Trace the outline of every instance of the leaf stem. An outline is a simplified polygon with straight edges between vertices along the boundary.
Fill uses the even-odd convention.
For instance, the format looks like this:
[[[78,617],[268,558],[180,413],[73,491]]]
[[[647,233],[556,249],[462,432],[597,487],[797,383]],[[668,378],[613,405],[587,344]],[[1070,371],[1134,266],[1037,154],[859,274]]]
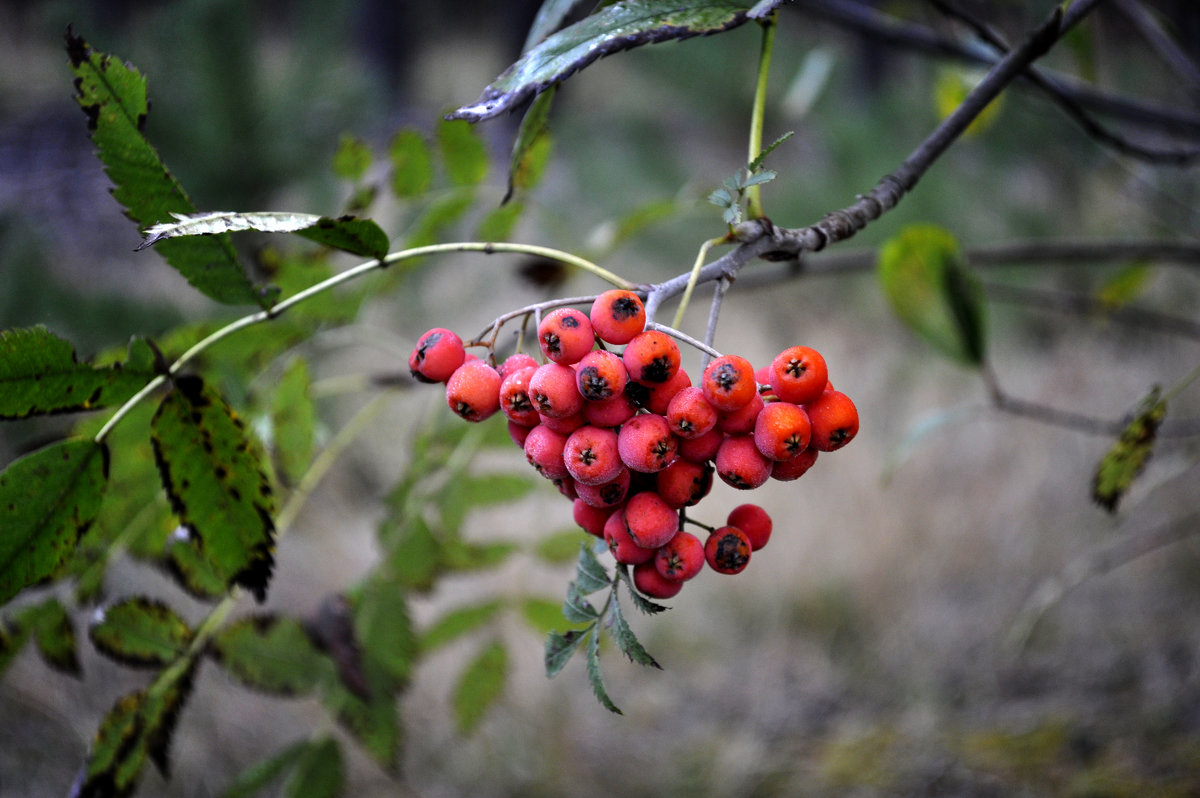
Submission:
[[[766,102],[767,84],[777,22],[777,12],[773,12],[760,22],[763,32],[751,121],[748,156],[747,163],[754,163],[758,158],[762,148],[763,126]],[[764,216],[761,198],[761,185],[755,184],[748,187],[746,195],[746,213],[748,219],[756,219]]]
[[[689,274],[688,281],[671,326],[677,328],[681,326],[683,317],[690,301],[691,296],[697,282],[706,257],[711,248],[726,241],[725,236],[704,241],[702,244]],[[652,307],[647,307],[647,319],[653,319]]]

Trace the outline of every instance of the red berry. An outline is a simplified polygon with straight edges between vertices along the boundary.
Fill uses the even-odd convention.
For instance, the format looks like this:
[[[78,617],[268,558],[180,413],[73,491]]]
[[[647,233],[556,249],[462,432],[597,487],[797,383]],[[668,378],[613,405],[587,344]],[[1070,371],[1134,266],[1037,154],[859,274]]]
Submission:
[[[668,599],[673,597],[681,591],[684,584],[682,580],[674,580],[664,577],[653,560],[633,566],[633,582],[638,591],[648,598],[655,599]]]
[[[588,401],[601,401],[611,399],[622,395],[628,379],[628,373],[621,358],[612,352],[601,350],[593,350],[583,357],[576,366],[576,376],[578,392]]]
[[[453,332],[444,328],[433,328],[424,333],[418,340],[411,354],[408,362],[411,374],[420,381],[433,383],[446,382],[456,369],[465,361],[465,351],[461,339]]]
[[[645,473],[651,473],[661,470],[669,465],[677,458],[678,448],[677,440],[672,434],[665,418],[655,414],[639,414],[628,420],[621,428],[618,438],[619,453],[623,462],[632,470]]]
[[[722,574],[735,574],[745,569],[750,559],[752,547],[749,539],[743,531],[735,527],[726,526],[717,529],[709,535],[705,543],[705,559],[712,569]]]
[[[563,418],[574,415],[582,410],[585,401],[577,388],[574,370],[568,366],[550,362],[540,366],[531,377],[529,385],[530,397],[539,413],[547,417]]]
[[[522,369],[528,367],[536,368],[539,364],[533,357],[527,354],[518,352],[511,355],[507,358],[498,366],[498,370],[502,378],[506,378],[514,372]]]
[[[626,392],[622,392],[622,394],[605,400],[585,402],[583,412],[588,422],[594,426],[611,428],[618,427],[636,414],[637,408],[632,402]]]
[[[499,373],[485,361],[473,360],[464,363],[451,374],[446,384],[446,397],[448,406],[458,415],[467,421],[478,422],[488,418],[499,409],[499,392],[501,381]]]
[[[750,542],[752,550],[757,551],[766,545],[770,537],[773,526],[772,520],[768,513],[760,506],[747,503],[735,507],[729,514],[727,518],[727,525],[742,530]]]
[[[529,382],[536,370],[537,366],[526,366],[509,372],[502,380],[499,391],[500,409],[509,420],[525,426],[533,426],[539,423],[539,415],[529,395]]]
[[[604,525],[610,515],[614,512],[614,508],[603,508],[590,505],[581,499],[577,497],[573,503],[573,517],[576,523],[589,534],[602,538]]]
[[[680,353],[677,345],[671,337],[656,330],[646,330],[634,337],[626,346],[622,354],[622,358],[631,379],[639,383],[650,385],[666,383],[676,374],[680,366]]]
[[[701,463],[713,460],[725,438],[723,433],[714,428],[708,432],[693,439],[680,439],[678,446],[679,456],[693,462]]]
[[[656,492],[642,492],[632,496],[627,500],[624,511],[625,524],[635,543],[644,548],[655,549],[663,545],[674,536],[679,527],[679,518],[677,512],[668,505]]]
[[[603,536],[608,545],[610,551],[618,563],[633,565],[651,561],[655,554],[654,550],[641,547],[633,539],[626,524],[624,507],[614,511],[606,521],[603,530]]]
[[[823,393],[814,401],[804,405],[812,426],[811,446],[820,451],[829,452],[843,447],[855,437],[859,429],[859,417],[857,409],[848,396],[836,390],[831,390]]]
[[[612,430],[584,425],[571,433],[567,439],[564,447],[563,456],[567,470],[576,481],[582,484],[599,485],[610,482],[616,478],[625,467],[618,454],[618,434]]]
[[[540,423],[550,429],[563,435],[569,435],[578,429],[586,425],[586,418],[581,410],[572,415],[560,418],[551,417],[539,414]]]
[[[525,426],[509,420],[507,423],[507,427],[510,437],[518,447],[523,448],[525,442],[532,427]]]
[[[671,400],[665,414],[673,434],[684,439],[697,438],[715,427],[718,420],[718,412],[705,400],[701,387],[689,386],[680,390]]]
[[[720,445],[715,458],[716,472],[724,482],[738,489],[752,489],[762,486],[771,476],[771,462],[764,457],[755,444],[752,436],[728,436]]]
[[[758,417],[765,406],[765,402],[761,395],[755,394],[747,404],[739,409],[728,412],[720,413],[717,424],[717,429],[728,435],[752,434]]]
[[[665,416],[671,400],[682,390],[691,386],[690,375],[681,367],[669,380],[662,384],[650,385],[648,395],[642,402],[643,407],[652,413]]]
[[[631,291],[620,289],[611,289],[599,295],[593,303],[589,317],[595,333],[600,339],[609,344],[625,345],[644,329],[646,317],[643,303],[639,296]]]
[[[804,409],[792,403],[781,401],[771,403],[764,408],[757,418],[753,432],[755,443],[761,453],[767,458],[774,461],[788,460],[798,456],[808,448],[811,436],[811,423]]]
[[[746,359],[736,355],[724,355],[711,361],[704,371],[701,384],[706,400],[720,412],[730,412],[746,406],[757,394],[757,386],[752,365]]]
[[[557,308],[544,317],[538,327],[538,338],[540,347],[544,355],[551,361],[565,365],[570,365],[579,361],[593,348],[595,341],[594,333],[590,321],[586,315],[574,308]]]
[[[811,446],[798,456],[789,460],[775,462],[772,466],[771,478],[781,481],[789,481],[797,479],[805,474],[815,462],[818,456],[818,450]]]
[[[526,438],[523,449],[527,460],[538,472],[549,479],[558,479],[570,476],[563,457],[567,437],[551,430],[544,425],[539,425],[532,428]]]
[[[680,529],[673,538],[656,551],[654,564],[660,574],[666,579],[681,582],[691,579],[701,571],[706,560],[704,543],[696,536]]]
[[[577,496],[587,504],[600,508],[612,507],[623,503],[629,491],[631,484],[631,473],[627,468],[623,468],[612,481],[596,485],[591,485],[580,483],[576,484]]]
[[[826,361],[815,349],[803,346],[792,346],[784,350],[774,358],[768,369],[769,384],[777,397],[783,401],[801,404],[815,400],[825,389],[828,377]]]
[[[656,481],[655,491],[670,506],[676,508],[695,505],[710,492],[713,481],[713,470],[711,466],[683,459],[679,459],[663,470],[655,473]]]

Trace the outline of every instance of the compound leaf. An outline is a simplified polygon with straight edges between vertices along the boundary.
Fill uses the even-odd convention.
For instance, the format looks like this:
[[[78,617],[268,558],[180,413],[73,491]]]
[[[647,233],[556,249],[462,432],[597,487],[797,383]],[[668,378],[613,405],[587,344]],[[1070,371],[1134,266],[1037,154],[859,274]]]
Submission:
[[[0,332],[0,418],[13,419],[42,414],[92,410],[124,402],[154,377],[153,354],[144,340],[136,339],[131,343],[127,361],[102,367],[79,363],[70,343],[41,326]]]
[[[448,118],[479,122],[514,108],[604,56],[646,44],[718,33],[738,27],[750,19],[751,3],[719,0],[622,0],[548,36],[526,52],[485,89],[475,104],[458,108]],[[781,4],[781,0],[755,6],[755,12],[764,13]]]
[[[509,666],[508,652],[502,642],[496,640],[485,646],[461,673],[452,698],[457,728],[461,734],[466,735],[474,731],[488,710],[502,695],[508,674]]]
[[[176,378],[174,389],[164,398],[151,422],[152,441],[162,483],[180,520],[198,542],[198,549],[218,577],[227,584],[239,584],[253,592],[259,601],[264,600],[273,562],[274,524],[272,518],[274,507],[273,491],[262,467],[262,453],[241,419],[218,394],[196,376]]]
[[[76,78],[76,99],[88,118],[89,132],[108,175],[114,184],[113,195],[137,224],[146,227],[170,220],[173,214],[194,214],[196,208],[142,132],[149,109],[145,80],[137,70],[112,57],[93,50],[84,39],[68,31],[66,39],[69,61]],[[215,301],[230,304],[266,304],[267,293],[258,291],[248,278],[227,235],[165,242],[158,252],[196,288]]]
[[[25,587],[51,577],[75,550],[79,540],[99,511],[108,476],[108,452],[106,447],[89,439],[66,441],[51,445],[14,461],[0,475],[0,585],[0,604],[5,603]]]
[[[245,686],[271,694],[286,696],[304,695],[313,692],[333,671],[332,663],[313,643],[308,633],[298,620],[278,615],[252,615],[227,626],[212,641],[209,652],[221,666]]]
[[[120,663],[136,667],[161,667],[172,663],[187,651],[193,637],[193,631],[185,621],[169,607],[160,601],[144,597],[132,597],[97,611],[89,630],[91,642],[99,652]]]
[[[1158,429],[1167,412],[1166,402],[1156,387],[1142,402],[1138,411],[1125,428],[1116,443],[1101,460],[1094,475],[1092,491],[1093,499],[1111,513],[1115,512],[1119,503],[1142,470],[1152,453]]]

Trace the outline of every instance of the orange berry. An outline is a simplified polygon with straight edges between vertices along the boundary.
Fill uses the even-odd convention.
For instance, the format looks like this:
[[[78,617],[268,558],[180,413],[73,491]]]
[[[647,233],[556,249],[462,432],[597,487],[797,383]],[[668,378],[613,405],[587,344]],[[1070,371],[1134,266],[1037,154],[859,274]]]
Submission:
[[[701,384],[706,400],[719,411],[728,413],[743,407],[752,401],[757,394],[757,384],[754,378],[754,369],[746,359],[736,355],[724,355],[711,361],[704,371]]]
[[[631,291],[620,289],[611,289],[599,295],[593,303],[589,316],[595,334],[604,342],[616,345],[625,345],[644,329],[646,319],[644,305],[639,296]]]
[[[602,401],[622,395],[628,380],[628,373],[620,356],[606,350],[594,350],[585,355],[576,365],[576,377],[578,392],[588,401]]]
[[[433,328],[424,333],[418,340],[410,356],[408,363],[412,376],[419,381],[431,383],[446,382],[457,368],[463,364],[466,354],[462,341],[456,333],[444,328]]]
[[[752,549],[750,541],[744,531],[732,526],[726,526],[717,529],[709,535],[705,543],[705,559],[712,569],[722,574],[735,574],[744,570],[750,560]]]
[[[812,426],[812,447],[820,451],[828,452],[841,448],[856,436],[859,429],[859,417],[857,409],[848,396],[836,390],[823,392],[816,400],[804,405]]]
[[[678,441],[672,434],[665,418],[654,414],[639,414],[628,420],[621,428],[618,438],[618,447],[621,459],[633,472],[652,473],[661,470],[674,462],[678,455]]]
[[[452,372],[446,383],[446,397],[448,406],[458,415],[467,421],[478,422],[488,418],[499,409],[499,392],[501,381],[499,373],[485,361],[473,360],[464,363]]]
[[[680,352],[677,345],[671,337],[656,330],[646,330],[634,337],[626,346],[621,357],[632,381],[648,385],[667,383],[676,374],[680,367]]]
[[[543,354],[551,361],[565,365],[574,364],[584,357],[595,345],[595,337],[590,321],[587,316],[576,308],[555,308],[543,318],[538,327],[538,341]]]
[[[827,364],[823,357],[813,348],[802,346],[792,346],[784,350],[774,358],[768,369],[769,383],[774,393],[780,400],[797,404],[801,404],[815,400],[824,391],[828,378]]]
[[[667,579],[678,582],[686,581],[696,576],[702,569],[706,561],[704,543],[692,533],[681,530],[665,544],[656,551],[654,564],[660,574]]]
[[[755,422],[753,433],[755,443],[761,453],[767,458],[774,461],[788,460],[800,455],[809,446],[811,434],[811,424],[807,414],[802,407],[788,402],[780,401],[765,406]]]

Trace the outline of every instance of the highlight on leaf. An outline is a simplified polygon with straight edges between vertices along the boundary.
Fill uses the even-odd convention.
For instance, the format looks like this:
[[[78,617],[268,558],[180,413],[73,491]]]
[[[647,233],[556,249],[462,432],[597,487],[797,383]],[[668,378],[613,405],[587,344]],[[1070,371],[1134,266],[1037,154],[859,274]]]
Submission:
[[[294,233],[322,245],[364,257],[381,258],[386,255],[389,247],[388,237],[374,221],[348,216],[333,218],[311,214],[288,212],[246,212],[217,211],[190,214],[170,213],[175,221],[156,224],[147,228],[138,250],[148,248],[168,239],[180,237],[207,236],[244,231],[255,231],[269,233]]]

